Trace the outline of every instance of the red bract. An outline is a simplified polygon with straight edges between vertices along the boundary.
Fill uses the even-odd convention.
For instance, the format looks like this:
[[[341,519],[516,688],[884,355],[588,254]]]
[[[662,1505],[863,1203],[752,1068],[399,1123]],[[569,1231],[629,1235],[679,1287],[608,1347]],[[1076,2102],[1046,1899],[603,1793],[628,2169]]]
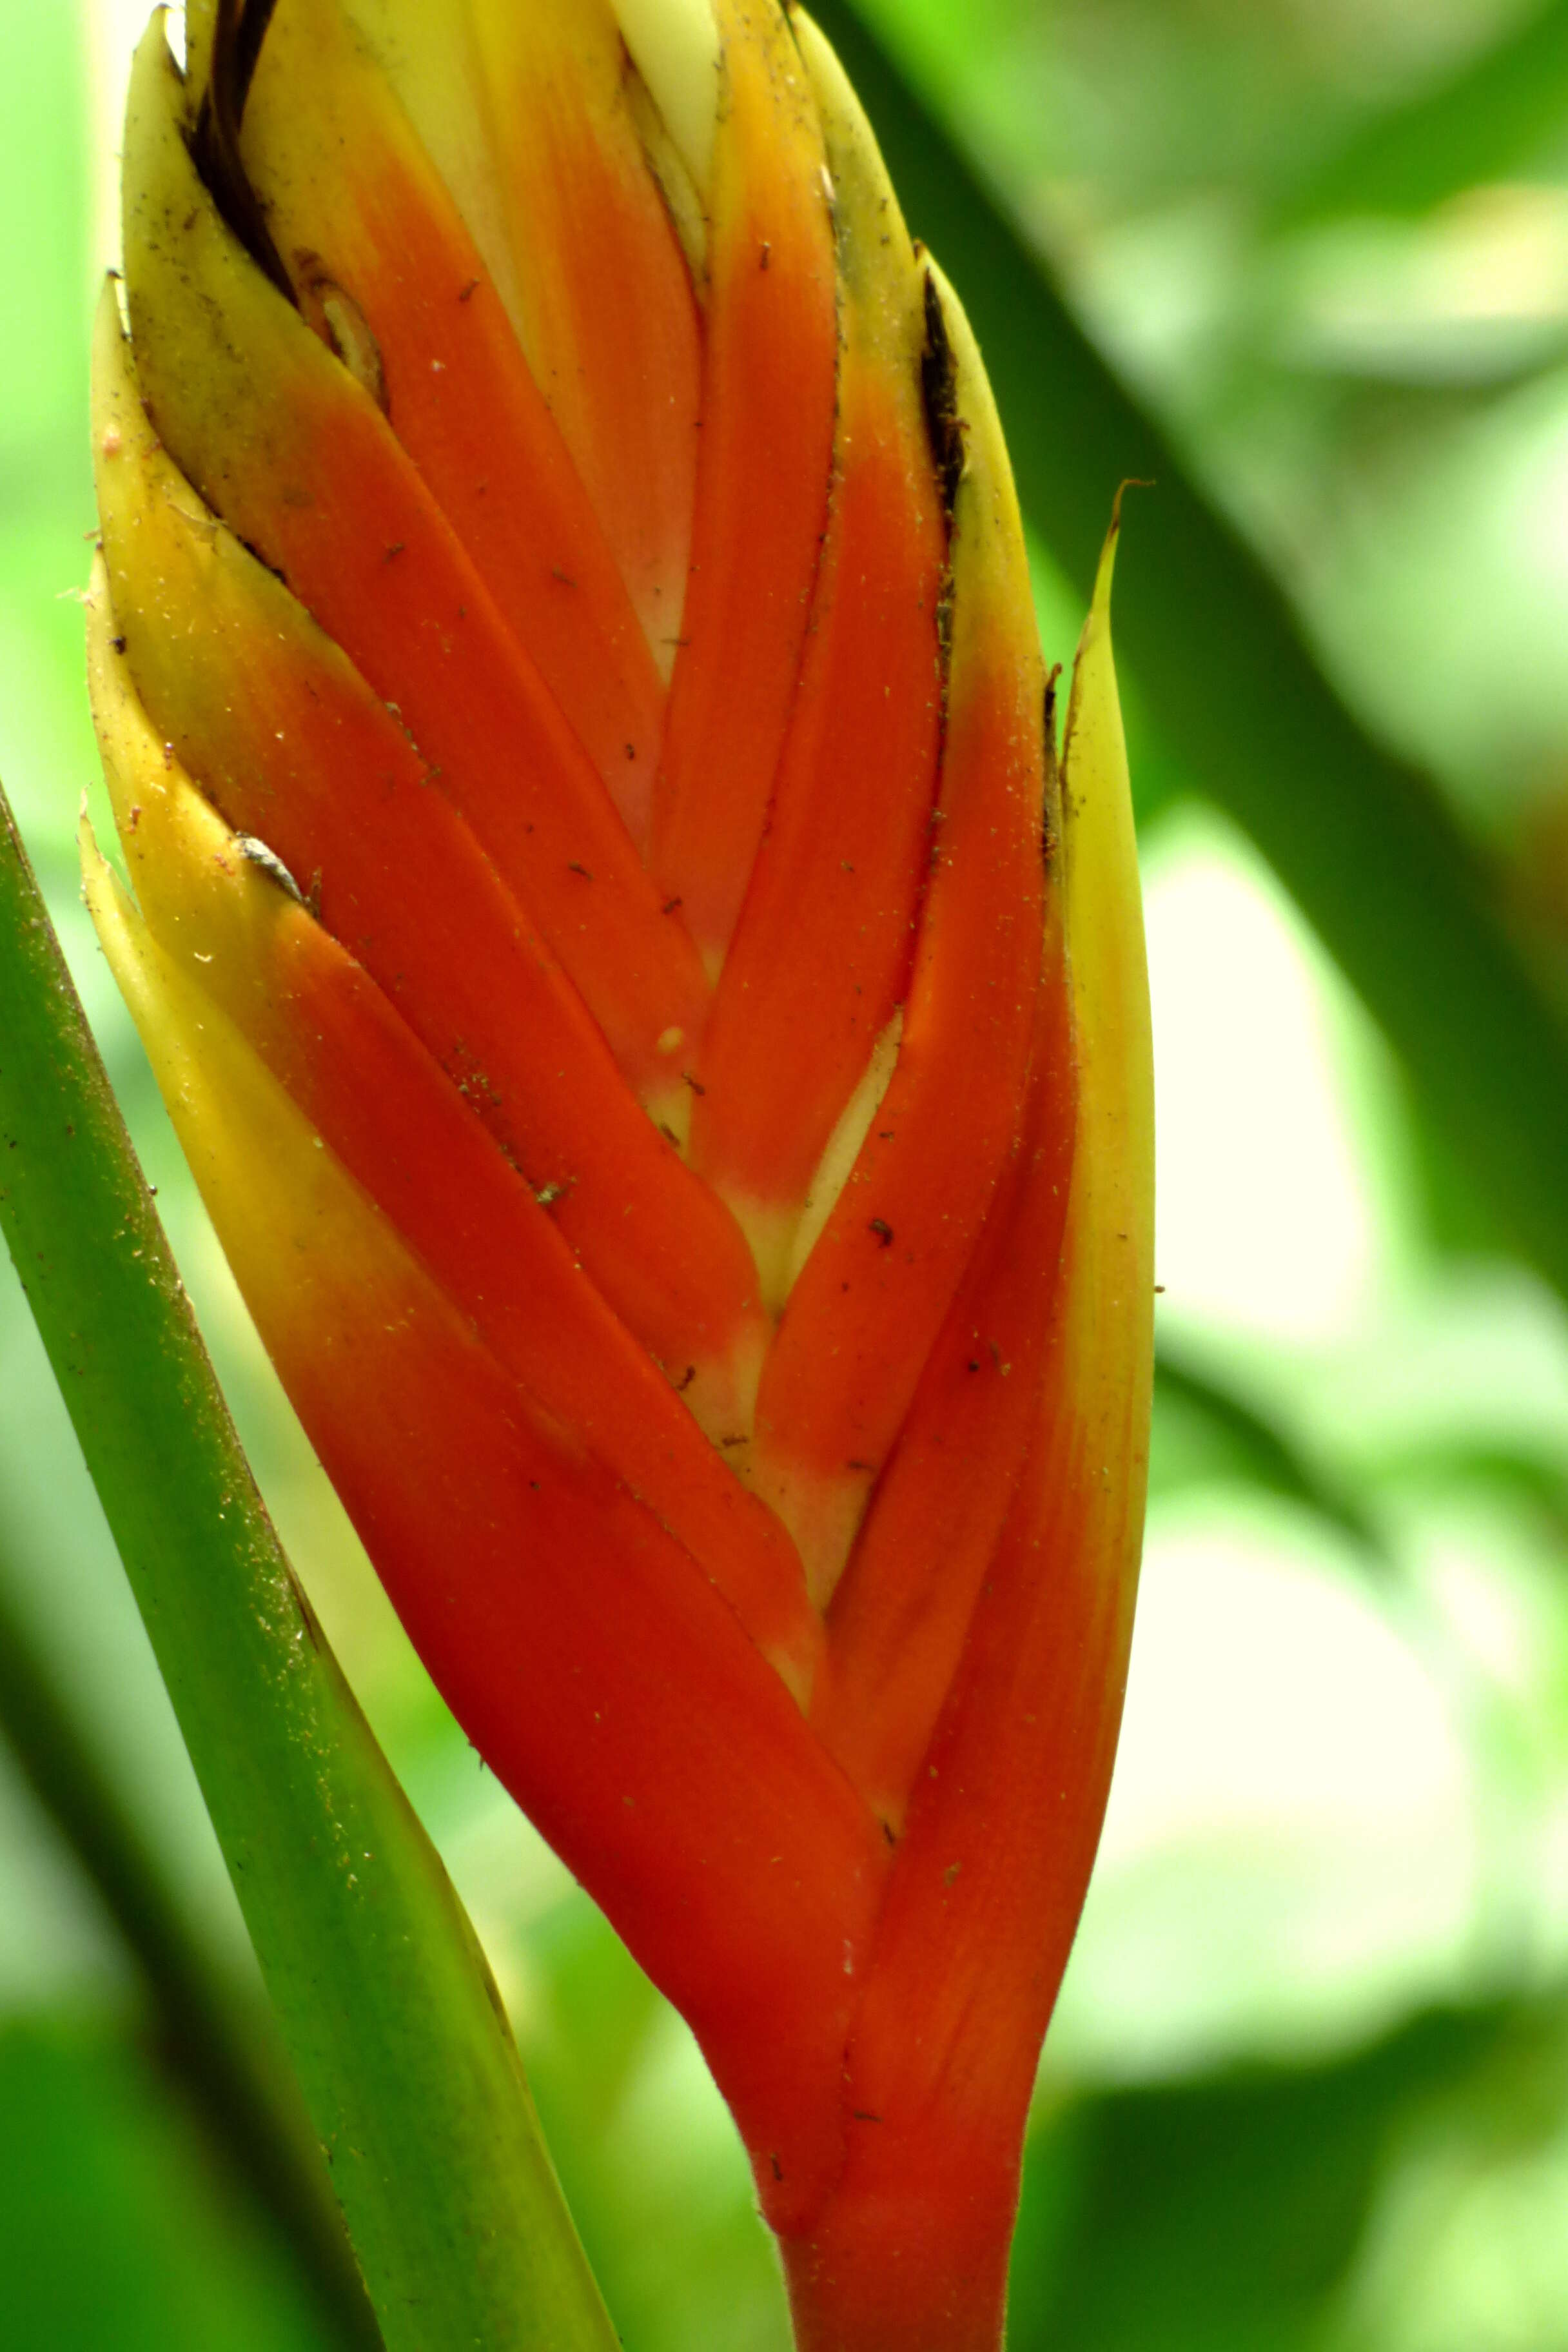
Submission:
[[[1116,1739],[1141,1528],[1150,1375],[1152,1143],[1147,1013],[1130,812],[1108,634],[1109,553],[1079,657],[1060,787],[1017,509],[987,384],[955,297],[910,239],[853,94],[804,15],[711,0],[280,0],[193,14],[188,79],[153,27],[136,62],[126,139],[126,336],[111,293],[98,328],[96,439],[104,542],[90,627],[95,705],[134,902],[89,851],[89,898],[229,1256],[281,1376],[415,1642],[463,1727],[693,2025],[752,2152],[763,2210],[781,2239],[802,2344],[852,2348],[994,2346],[1032,2072],[1088,1879]]]

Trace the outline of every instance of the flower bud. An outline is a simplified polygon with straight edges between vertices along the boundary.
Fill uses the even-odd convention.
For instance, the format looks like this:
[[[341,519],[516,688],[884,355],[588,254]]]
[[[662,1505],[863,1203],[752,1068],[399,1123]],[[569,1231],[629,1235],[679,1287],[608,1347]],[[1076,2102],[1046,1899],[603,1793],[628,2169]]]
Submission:
[[[125,314],[110,289],[97,324],[94,429],[103,549],[89,605],[92,696],[131,892],[85,844],[88,898],[239,1284],[295,1406],[421,1654],[467,1733],[692,2023],[752,2153],[763,2208],[782,2242],[803,2345],[994,2346],[1032,2073],[1091,1865],[1117,1732],[1142,1521],[1151,1360],[1152,1118],[1146,990],[1126,772],[1109,645],[1109,546],[1074,677],[1060,780],[1018,510],[990,390],[956,297],[909,236],[854,94],[810,20],[769,0],[224,0],[193,11],[183,76],[155,20],[135,61],[125,142]]]

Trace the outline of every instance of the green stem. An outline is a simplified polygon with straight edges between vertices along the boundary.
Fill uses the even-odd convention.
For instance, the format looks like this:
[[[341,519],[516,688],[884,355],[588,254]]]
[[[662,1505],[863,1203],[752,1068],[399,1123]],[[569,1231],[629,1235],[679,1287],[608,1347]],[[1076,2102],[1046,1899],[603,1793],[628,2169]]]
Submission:
[[[858,88],[915,235],[926,237],[963,295],[999,401],[1024,508],[1066,574],[1088,594],[1118,483],[1139,477],[1157,486],[1132,514],[1117,584],[1117,648],[1163,738],[1197,784],[1253,838],[1404,1058],[1440,1126],[1538,1268],[1568,1297],[1568,1033],[1496,917],[1491,882],[1430,782],[1394,759],[1368,736],[1324,676],[1276,579],[1195,482],[1153,419],[1138,405],[1083,333],[1005,208],[847,0],[814,0],[813,10]]]
[[[155,2008],[157,2048],[221,2155],[287,2241],[341,2343],[379,2348],[382,2341],[302,2110],[268,2063],[273,2050],[264,2018],[244,2000],[187,1925],[159,1861],[114,1790],[70,1699],[0,1578],[0,1730],[36,1794],[96,1888],[141,1970]]]
[[[246,1464],[4,797],[0,794],[0,1219],[146,1624],[249,1927],[386,2343],[394,2352],[605,2352],[616,2340],[560,2196],[500,2000],[462,1906],[353,1700],[279,1548]]]

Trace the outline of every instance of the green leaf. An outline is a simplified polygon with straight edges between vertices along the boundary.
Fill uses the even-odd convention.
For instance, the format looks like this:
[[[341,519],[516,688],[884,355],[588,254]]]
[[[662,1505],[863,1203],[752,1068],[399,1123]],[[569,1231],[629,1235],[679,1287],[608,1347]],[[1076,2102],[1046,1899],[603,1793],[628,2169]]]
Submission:
[[[1568,1296],[1568,1033],[1494,911],[1492,880],[1428,780],[1399,762],[1367,734],[1325,677],[1278,582],[1184,467],[1156,421],[1136,403],[1083,333],[1002,204],[845,0],[822,0],[815,12],[866,102],[914,234],[929,240],[969,310],[998,397],[1025,509],[1039,539],[1080,593],[1087,594],[1118,483],[1132,477],[1156,485],[1127,506],[1117,586],[1117,652],[1175,761],[1257,843],[1401,1055],[1449,1141],[1496,1206],[1514,1243]]]
[[[127,2037],[89,2019],[33,2015],[0,2023],[0,2274],[5,2278],[4,2341],[25,2352],[330,2352],[345,2338],[322,2324],[264,2238],[246,2227],[247,2210],[224,2194],[228,2182],[212,2171],[209,2152],[170,2107],[156,2076]]]
[[[1193,1475],[1219,1473],[1299,1504],[1351,1538],[1363,1563],[1377,1573],[1386,1574],[1393,1566],[1383,1539],[1356,1496],[1319,1463],[1263,1407],[1221,1374],[1163,1339],[1158,1345],[1155,1370],[1155,1420],[1151,1483],[1155,1489],[1191,1483]]]
[[[1344,215],[1416,215],[1471,185],[1505,174],[1568,121],[1568,0],[1549,2],[1437,86],[1367,121],[1327,163],[1290,195],[1269,224],[1276,228],[1293,228]]]
[[[465,1913],[353,1700],[286,1561],[250,1477],[5,801],[0,795],[0,1219],[144,1618],[267,1979],[384,2336],[393,2352],[579,2352],[615,2342],[552,2171],[502,2008]]]
[[[278,2226],[320,2299],[335,2338],[346,2345],[376,2346],[382,2343],[304,2116],[264,2026],[187,1923],[154,1849],[110,1780],[89,1729],[10,1599],[11,1578],[0,1575],[0,1729],[36,1794],[89,1877],[142,1970],[154,2009],[159,2055],[206,2126],[219,2157]]]
[[[1108,2092],[1047,2114],[1031,2138],[1012,2278],[1012,2340],[1089,2352],[1323,2352],[1345,2340],[1334,2322],[1394,2160],[1424,2128],[1486,2135],[1500,2096],[1506,2114],[1522,2079],[1547,2084],[1542,2129],[1551,2131],[1563,2048],[1562,2001],[1426,2013],[1364,2050],[1316,2065],[1257,2064],[1188,2082]]]

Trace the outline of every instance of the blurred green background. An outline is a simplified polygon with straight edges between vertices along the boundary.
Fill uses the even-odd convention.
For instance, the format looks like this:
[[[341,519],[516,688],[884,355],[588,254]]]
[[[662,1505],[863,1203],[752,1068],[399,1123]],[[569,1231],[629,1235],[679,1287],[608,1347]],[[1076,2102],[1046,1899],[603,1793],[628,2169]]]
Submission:
[[[1394,975],[1428,1055],[1416,1083],[1317,935],[1364,978],[1403,877],[1321,846],[1308,924],[1258,848],[1305,827],[1343,777],[1310,729],[1253,743],[1238,641],[1200,597],[1169,596],[1160,625],[1203,724],[1127,663],[1150,924],[1160,1105],[1162,1370],[1144,1595],[1106,1844],[1041,2077],[1015,2272],[1014,2345],[1068,2352],[1551,2352],[1568,2344],[1568,1327],[1540,1226],[1510,1251],[1508,1190],[1430,1107],[1445,1035],[1462,1085],[1480,1030],[1443,908]],[[863,0],[862,19],[976,164],[1207,504],[1279,582],[1326,683],[1377,749],[1412,764],[1455,817],[1458,884],[1515,942],[1522,984],[1568,1033],[1568,6],[1493,0]],[[632,2352],[783,2352],[783,2304],[739,2149],[687,2036],[477,1763],[415,1664],[258,1354],[78,903],[71,835],[81,794],[98,800],[75,601],[88,567],[87,324],[96,273],[112,257],[115,124],[139,5],[0,0],[0,762],[262,1483],[329,1632],[470,1906],[508,2000],[581,2231]],[[66,1842],[0,1747],[0,2347],[270,2352],[332,2344],[329,2321],[182,2080],[177,2035]],[[0,1274],[0,1594],[38,1643],[219,1968],[257,1998],[237,1912],[76,1447],[8,1265]],[[1071,655],[1076,551],[1035,510],[1042,625],[1052,656]],[[1070,431],[1070,384],[1042,370],[1025,425],[1047,442]],[[1131,508],[1119,589],[1136,597],[1142,519],[1173,486]],[[1546,1089],[1516,1108],[1525,1144],[1564,1114]],[[1205,726],[1229,781],[1194,754]]]

